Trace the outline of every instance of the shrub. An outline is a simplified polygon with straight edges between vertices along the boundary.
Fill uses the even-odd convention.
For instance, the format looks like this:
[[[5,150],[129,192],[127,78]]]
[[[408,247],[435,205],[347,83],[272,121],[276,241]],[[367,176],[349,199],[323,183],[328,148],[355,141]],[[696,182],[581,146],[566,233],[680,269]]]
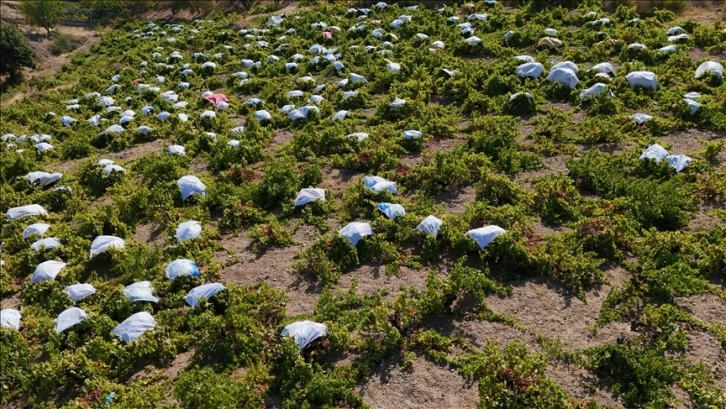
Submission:
[[[21,68],[26,67],[35,68],[34,54],[27,40],[21,31],[14,25],[7,23],[0,26],[0,53],[3,57],[0,62],[0,74],[9,74],[16,78]]]

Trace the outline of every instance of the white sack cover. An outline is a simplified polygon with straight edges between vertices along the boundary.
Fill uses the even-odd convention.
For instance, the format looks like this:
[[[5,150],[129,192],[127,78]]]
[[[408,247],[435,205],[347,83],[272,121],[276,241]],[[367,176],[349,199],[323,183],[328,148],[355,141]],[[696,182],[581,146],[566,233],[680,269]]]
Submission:
[[[553,65],[550,69],[550,71],[553,71],[557,69],[564,68],[570,69],[572,71],[576,73],[579,73],[579,67],[574,62],[570,61],[563,61]]]
[[[572,89],[579,83],[576,73],[572,70],[568,68],[557,68],[550,71],[550,74],[545,78],[551,82],[558,82]]]
[[[474,239],[482,250],[484,248],[497,237],[507,231],[498,226],[494,225],[490,225],[481,228],[469,230],[466,234]]]
[[[400,64],[393,62],[387,60],[387,68],[386,68],[388,72],[397,73],[399,73],[401,69],[401,68]]]
[[[652,121],[653,117],[649,115],[640,113],[636,113],[630,116],[635,120],[635,121],[637,125],[642,125],[647,122]]]
[[[177,259],[168,264],[165,268],[165,275],[168,279],[172,280],[177,277],[182,276],[189,275],[193,277],[200,277],[201,275],[198,267],[194,261],[187,259]]]
[[[169,154],[174,155],[185,156],[186,154],[185,149],[183,146],[175,144],[167,147],[167,151]]]
[[[97,164],[97,166],[101,167],[105,167],[106,166],[114,163],[112,160],[108,159],[100,159]]]
[[[41,206],[36,204],[29,205],[11,208],[6,213],[8,219],[12,220],[30,216],[47,216],[48,214],[46,210]]]
[[[119,125],[115,124],[110,126],[105,130],[101,133],[102,135],[113,134],[117,135],[122,133],[124,132],[124,128]]]
[[[665,55],[677,52],[678,51],[678,47],[674,45],[669,45],[659,48],[658,50],[661,54],[665,54]]]
[[[420,222],[416,229],[426,234],[433,234],[434,237],[437,237],[439,228],[443,224],[443,220],[440,219],[432,215],[426,217],[423,221]]]
[[[210,283],[198,286],[189,291],[185,298],[186,302],[192,307],[196,306],[201,298],[209,299],[216,294],[221,291],[225,289],[224,285],[220,283]]]
[[[62,173],[51,173],[40,171],[36,171],[34,172],[30,172],[24,177],[32,184],[37,182],[44,187],[56,182],[62,178]]]
[[[49,143],[43,142],[35,145],[36,150],[40,152],[48,151],[53,149],[53,146]]]
[[[281,16],[270,16],[268,19],[268,25],[275,26],[276,26],[280,25],[283,21],[283,17]]]
[[[675,27],[670,27],[667,31],[666,35],[668,36],[672,36],[681,34],[686,33],[686,30],[679,26],[673,26]]]
[[[350,81],[354,84],[363,83],[367,83],[368,81],[361,75],[355,73],[351,73],[350,76]]]
[[[147,301],[151,302],[158,303],[159,299],[153,295],[154,289],[150,281],[143,281],[141,282],[137,282],[126,286],[123,292],[126,297],[132,302],[143,301]]]
[[[514,57],[514,58],[524,63],[535,63],[536,61],[533,56],[527,55],[518,55]]]
[[[201,224],[197,221],[192,220],[183,222],[178,225],[175,236],[177,240],[182,241],[186,240],[193,239],[201,235],[202,229]]]
[[[615,75],[615,71],[611,63],[603,62],[605,63],[600,63],[595,65],[591,67],[588,71],[611,74],[614,76]]]
[[[39,264],[36,268],[31,279],[31,283],[36,283],[44,281],[50,281],[55,280],[56,277],[60,272],[67,264],[63,262],[53,260],[49,260]]]
[[[88,314],[83,310],[76,307],[70,307],[59,314],[56,320],[56,327],[55,329],[56,333],[60,333],[84,320]]]
[[[686,40],[689,38],[689,35],[684,33],[682,34],[681,34],[673,36],[670,36],[666,39],[670,42],[678,42]]]
[[[91,245],[89,258],[93,258],[94,256],[105,252],[107,249],[112,248],[122,249],[125,248],[125,244],[124,240],[120,238],[115,236],[101,235],[94,239]]]
[[[272,119],[271,115],[268,111],[264,110],[257,110],[254,115],[257,120],[260,121],[268,121]]]
[[[563,45],[562,41],[556,38],[552,37],[542,37],[538,42],[538,47],[543,46],[543,45],[548,47],[549,48],[554,49],[558,48]]]
[[[349,242],[354,246],[356,246],[360,239],[365,236],[372,235],[373,233],[371,226],[367,223],[361,222],[352,222],[347,225],[339,230],[338,234],[348,239]]]
[[[81,300],[91,295],[96,293],[96,289],[90,284],[85,283],[81,284],[76,284],[68,286],[64,290],[74,302]]]
[[[667,150],[658,144],[652,144],[640,155],[639,159],[652,159],[659,162],[668,155]]]
[[[198,194],[205,197],[206,187],[196,176],[191,175],[187,175],[180,178],[177,182],[177,184],[181,192],[182,199],[183,201],[194,194]]]
[[[125,170],[122,166],[114,164],[110,164],[105,166],[102,170],[105,175],[109,175],[114,172],[125,173]]]
[[[282,336],[292,336],[300,351],[302,350],[307,346],[319,338],[327,334],[328,328],[323,324],[307,320],[305,321],[301,321],[295,322],[284,327],[280,334]]]
[[[144,332],[155,329],[157,324],[152,316],[147,312],[144,311],[133,314],[116,327],[114,328],[113,333],[119,337],[123,341],[128,343],[132,342],[142,335]]]
[[[703,96],[698,92],[693,91],[686,93],[684,96],[684,98],[694,100],[694,101],[699,99]]]
[[[331,117],[332,122],[336,122],[344,120],[348,113],[348,111],[346,110],[341,110],[337,112]]]
[[[214,119],[216,118],[216,113],[213,111],[208,110],[201,113],[199,117],[200,120],[205,118]]]
[[[362,132],[358,132],[354,133],[346,135],[347,138],[353,138],[357,139],[358,142],[361,142],[367,139],[369,139],[369,134]]]
[[[698,110],[701,106],[701,104],[696,101],[693,100],[688,98],[684,98],[684,102],[689,106],[690,113],[693,114],[698,111]]]
[[[18,310],[9,308],[7,309],[2,309],[0,312],[0,326],[7,328],[13,328],[17,330],[20,328],[21,314]]]
[[[518,66],[516,69],[516,73],[519,77],[524,78],[528,77],[532,78],[536,78],[540,77],[543,73],[544,69],[543,65],[537,62],[528,62]]]
[[[597,83],[592,86],[580,92],[580,101],[586,101],[594,97],[598,97],[604,93],[607,89],[607,95],[611,97],[614,95],[610,89],[609,91],[607,84],[601,83]]]
[[[670,155],[666,156],[666,160],[670,165],[672,167],[677,171],[675,172],[680,172],[688,165],[692,162],[692,158],[682,154],[680,155]]]
[[[422,138],[422,132],[421,132],[417,130],[407,130],[402,133],[405,140],[418,139]]]
[[[637,86],[654,90],[658,89],[657,88],[657,79],[656,75],[652,72],[644,71],[635,71],[626,75],[626,79],[632,88]]]
[[[393,108],[398,108],[405,105],[406,103],[407,102],[403,99],[399,98],[395,98],[389,105]]]
[[[50,237],[48,238],[44,238],[37,241],[31,244],[31,248],[35,251],[38,252],[43,249],[47,250],[51,250],[61,246],[60,240],[54,237]]]
[[[476,36],[472,36],[464,40],[466,42],[474,46],[478,45],[480,44],[482,40],[478,37]]]
[[[696,69],[695,74],[695,78],[700,78],[708,72],[718,77],[722,77],[724,72],[724,67],[720,64],[716,62],[712,61],[708,61],[703,63]]]
[[[318,201],[325,201],[325,190],[318,188],[302,188],[296,198],[294,204],[295,207],[304,205],[311,202]]]
[[[378,203],[377,208],[391,220],[395,220],[396,217],[400,215],[401,216],[405,215],[405,210],[402,205],[398,204],[384,203]]]
[[[365,176],[363,180],[366,187],[372,190],[377,193],[379,193],[385,190],[395,194],[397,193],[397,187],[396,183],[377,176]]]
[[[36,235],[42,238],[50,227],[50,224],[40,223],[35,223],[30,225],[24,230],[22,235],[23,239],[27,239],[33,235]]]

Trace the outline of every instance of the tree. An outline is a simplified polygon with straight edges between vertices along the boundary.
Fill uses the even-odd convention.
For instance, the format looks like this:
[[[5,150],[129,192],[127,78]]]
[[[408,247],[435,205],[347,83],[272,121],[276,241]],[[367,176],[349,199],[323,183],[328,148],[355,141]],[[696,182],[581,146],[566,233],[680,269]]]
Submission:
[[[22,67],[34,67],[35,64],[33,56],[33,52],[27,40],[23,34],[16,26],[9,24],[2,24],[0,27],[0,53],[3,57],[0,60],[0,74],[10,74],[11,78],[16,78]]]
[[[50,30],[61,22],[64,18],[66,14],[66,6],[62,0],[23,0],[18,7],[20,11],[30,25],[46,28],[48,37],[50,37]]]

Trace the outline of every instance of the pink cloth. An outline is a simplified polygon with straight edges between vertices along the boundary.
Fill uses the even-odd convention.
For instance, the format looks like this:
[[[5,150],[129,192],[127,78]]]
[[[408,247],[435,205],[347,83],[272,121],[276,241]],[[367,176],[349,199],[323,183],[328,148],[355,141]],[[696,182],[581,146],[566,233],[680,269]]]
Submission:
[[[227,102],[229,101],[227,96],[223,94],[210,94],[203,98],[207,101],[215,105],[218,105],[220,101],[221,102]]]
[[[326,32],[328,31],[324,32],[323,31],[322,35],[324,39],[328,40],[332,38],[332,32]]]

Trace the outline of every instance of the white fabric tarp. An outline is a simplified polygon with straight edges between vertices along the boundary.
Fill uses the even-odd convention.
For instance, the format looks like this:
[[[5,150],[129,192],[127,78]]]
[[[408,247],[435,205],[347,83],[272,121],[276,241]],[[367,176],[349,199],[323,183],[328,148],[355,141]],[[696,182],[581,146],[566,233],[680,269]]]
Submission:
[[[601,83],[596,83],[590,87],[580,92],[580,97],[579,95],[581,101],[585,101],[601,96],[606,90],[608,96],[612,97],[613,95],[612,91],[608,89],[607,84]]]
[[[354,138],[359,142],[369,139],[369,135],[368,133],[360,132],[356,132],[351,134],[346,135],[347,138]]]
[[[55,280],[56,277],[60,272],[67,264],[66,263],[54,260],[48,260],[39,264],[36,268],[31,279],[31,283],[36,283],[44,281],[50,281]]]
[[[56,320],[56,325],[55,329],[56,333],[60,333],[84,320],[87,316],[87,313],[83,310],[79,308],[75,307],[70,307],[59,314]]]
[[[95,238],[91,245],[89,259],[99,254],[104,253],[107,249],[112,248],[121,249],[125,248],[125,244],[124,240],[118,237],[114,236],[103,235]]]
[[[24,240],[34,235],[41,237],[45,236],[44,235],[51,226],[49,224],[41,223],[35,223],[30,225],[24,230],[22,236]]]
[[[270,121],[272,118],[271,114],[268,111],[264,110],[257,110],[254,115],[257,120],[262,121]]]
[[[21,314],[18,310],[10,308],[0,310],[0,326],[7,328],[13,328],[19,331],[21,320]]]
[[[657,76],[653,72],[645,71],[635,71],[626,75],[626,79],[631,87],[635,87],[637,86],[654,90],[658,89],[657,88]]]
[[[186,154],[185,148],[180,145],[176,144],[167,147],[167,152],[170,154],[174,155],[185,156]]]
[[[684,98],[684,101],[688,106],[691,114],[693,114],[698,111],[698,110],[701,106],[702,105],[698,102],[692,99],[686,98]]]
[[[300,350],[302,350],[316,340],[321,337],[327,334],[328,328],[323,324],[307,320],[305,321],[301,321],[295,322],[284,327],[280,334],[282,336],[288,336],[292,337]]]
[[[201,298],[209,299],[216,294],[221,291],[225,289],[224,285],[220,283],[209,283],[207,284],[201,285],[194,288],[189,291],[186,296],[185,299],[188,305],[195,308]]]
[[[440,219],[432,215],[428,215],[424,220],[422,220],[415,229],[427,234],[431,234],[435,237],[437,237],[440,226],[443,224],[443,220]]]
[[[132,302],[143,301],[147,301],[151,302],[158,303],[159,299],[153,295],[154,289],[150,281],[142,281],[127,285],[123,291],[124,295]]]
[[[44,249],[47,250],[51,250],[61,246],[60,240],[54,237],[50,237],[46,238],[43,238],[32,243],[31,247],[34,251],[38,252]]]
[[[9,208],[6,214],[8,219],[12,220],[30,216],[47,216],[48,214],[46,210],[40,205],[36,204],[27,205],[18,207]]]
[[[360,239],[365,236],[372,235],[373,233],[371,226],[367,223],[363,222],[351,222],[342,228],[338,231],[339,235],[340,235],[348,239],[349,242],[354,246],[356,246]]]
[[[647,114],[640,113],[636,113],[630,116],[635,120],[635,121],[637,125],[641,125],[653,119],[653,117]]]
[[[201,225],[198,221],[190,220],[179,224],[176,230],[176,234],[175,236],[177,240],[181,241],[193,239],[201,235],[202,229]]]
[[[516,69],[516,73],[519,77],[526,78],[526,77],[533,78],[538,78],[543,74],[544,70],[544,66],[537,62],[528,62],[518,66]]]
[[[659,162],[668,155],[667,150],[658,144],[653,144],[643,151],[639,158],[640,159],[652,159]]]
[[[200,179],[195,176],[191,175],[187,175],[180,178],[177,182],[177,184],[181,192],[182,200],[185,200],[192,195],[197,194],[201,196],[205,196],[206,190],[206,186],[202,183]]]
[[[66,287],[64,290],[74,302],[81,300],[91,295],[96,293],[96,289],[90,284],[85,283],[81,284],[74,284]]]
[[[175,279],[176,277],[188,275],[194,277],[200,277],[201,275],[199,269],[197,265],[194,261],[187,259],[177,259],[168,264],[164,269],[166,277],[171,280]]]
[[[611,74],[614,76],[615,75],[615,71],[611,63],[603,62],[605,63],[599,63],[591,67],[588,71]]]
[[[718,77],[722,77],[724,72],[724,67],[719,63],[712,61],[708,61],[703,63],[696,69],[695,74],[695,78],[700,78],[708,72]]]
[[[375,176],[365,176],[363,180],[365,186],[370,189],[377,193],[384,191],[388,191],[394,194],[398,193],[397,192],[397,187],[396,182],[389,181],[381,177]]]
[[[378,203],[377,208],[390,219],[394,221],[397,216],[405,216],[405,210],[402,205],[398,204],[384,203]]]
[[[113,333],[119,337],[123,341],[128,343],[132,342],[141,336],[144,332],[155,329],[157,324],[154,319],[148,312],[143,311],[133,314],[116,327],[114,328]]]
[[[302,188],[296,198],[294,204],[295,207],[304,205],[311,202],[318,201],[325,201],[325,190],[318,188]]]
[[[568,68],[558,68],[551,70],[546,79],[551,82],[557,82],[562,84],[572,89],[579,83],[576,73],[572,70]]]
[[[40,171],[33,171],[35,172],[30,172],[26,175],[26,179],[32,184],[37,183],[44,187],[56,182],[62,178],[62,173],[51,173]]]
[[[497,237],[507,231],[502,228],[495,225],[490,225],[481,228],[469,230],[466,234],[474,239],[481,249],[485,248],[485,247]]]
[[[121,166],[116,164],[110,164],[105,166],[102,170],[102,171],[105,175],[109,175],[115,172],[121,173],[125,173],[125,169]]]
[[[678,155],[670,155],[666,156],[666,160],[670,165],[672,167],[677,171],[675,172],[680,172],[688,165],[692,162],[692,158],[682,154]]]

